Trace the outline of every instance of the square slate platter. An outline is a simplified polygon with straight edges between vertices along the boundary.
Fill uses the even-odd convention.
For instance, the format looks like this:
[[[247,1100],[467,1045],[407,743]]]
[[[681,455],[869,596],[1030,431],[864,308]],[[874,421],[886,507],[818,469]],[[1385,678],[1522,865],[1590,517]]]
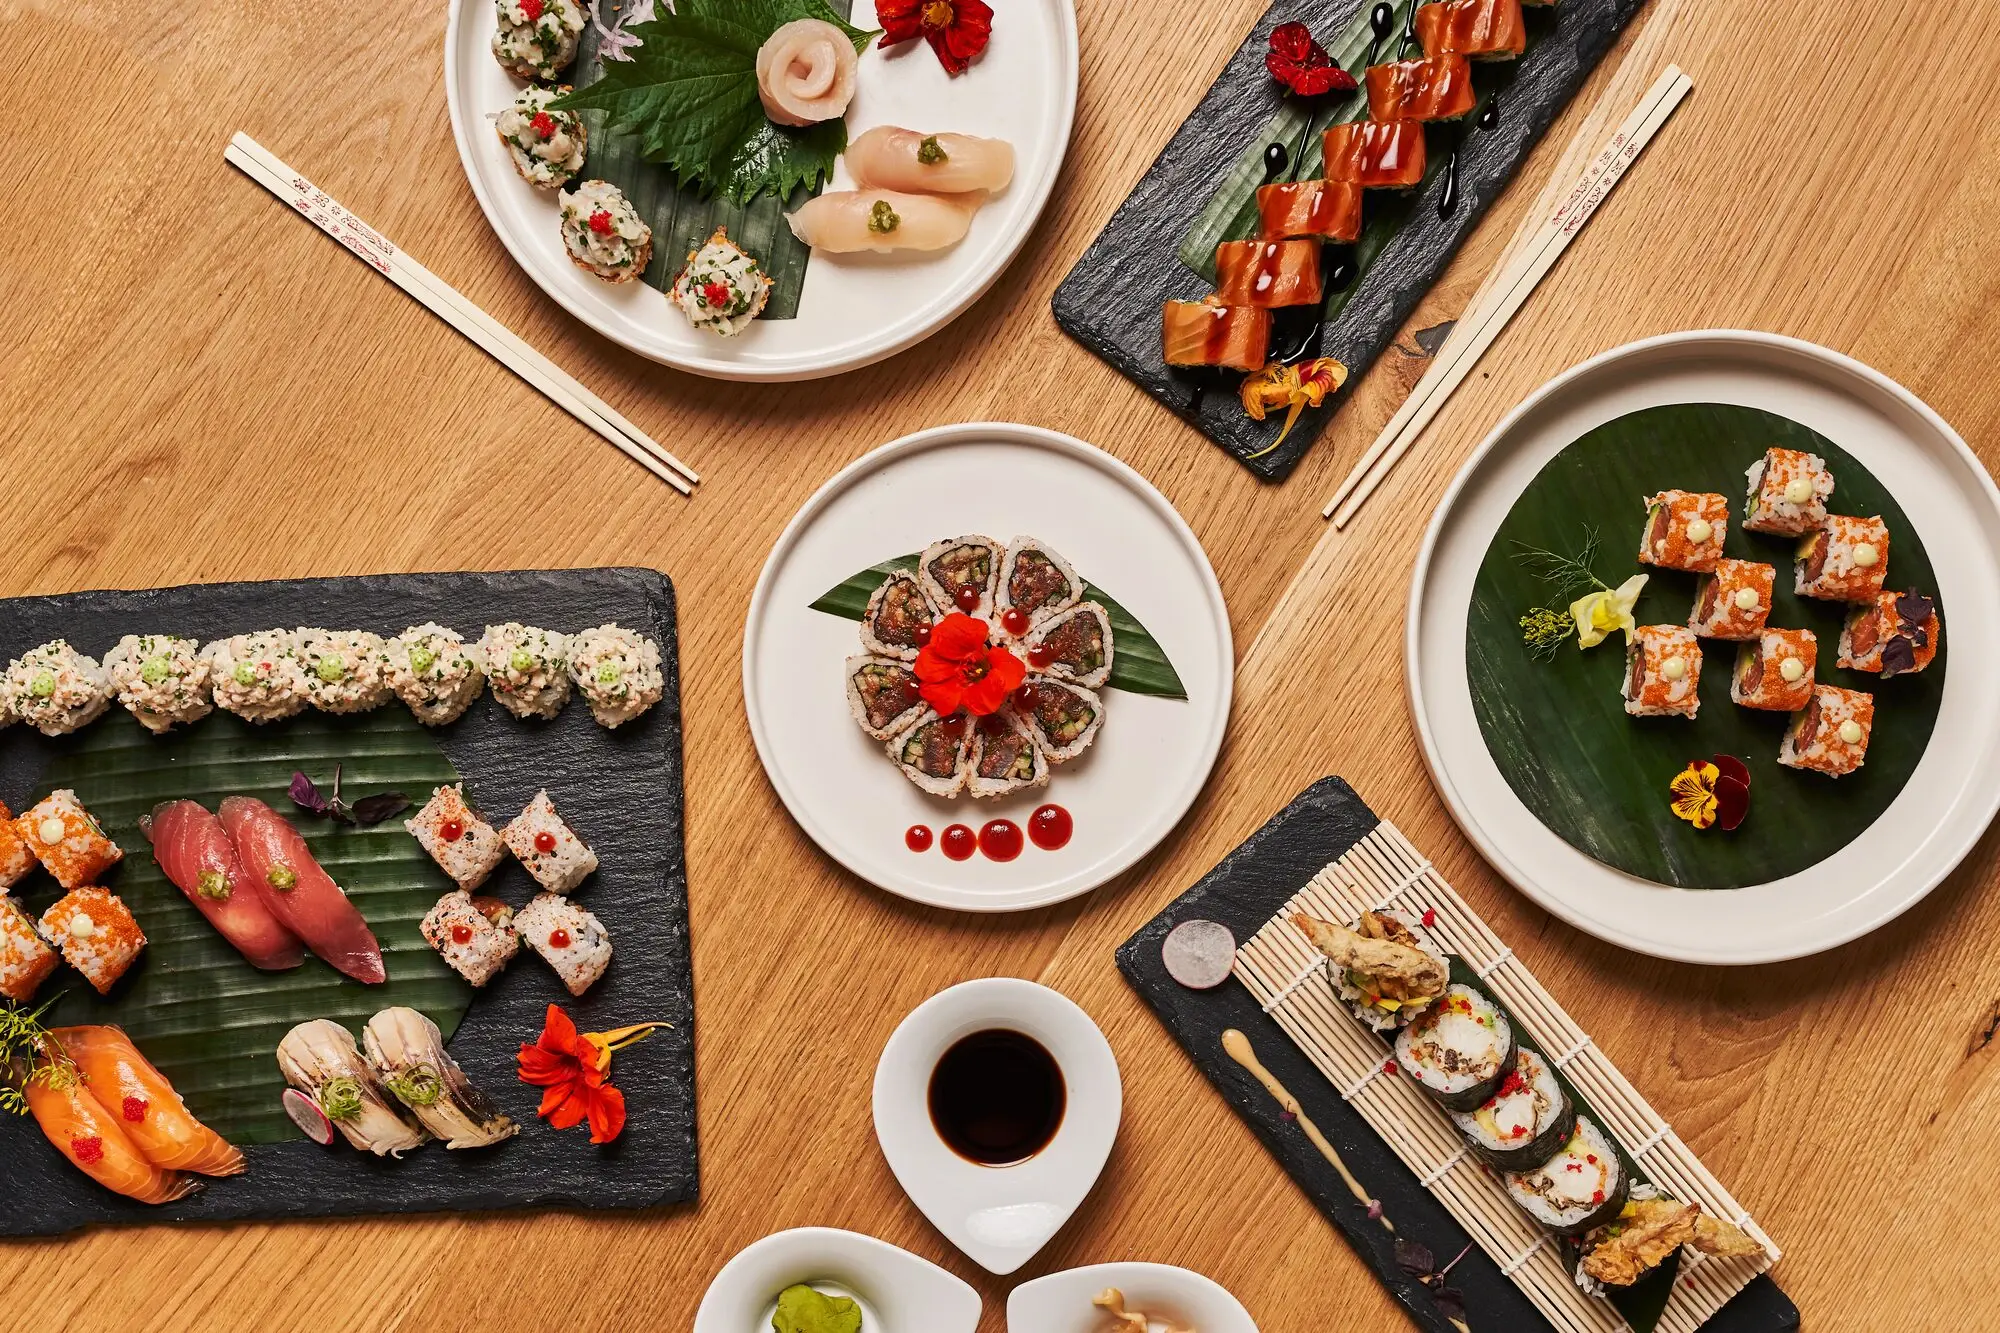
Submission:
[[[1162,355],[1161,309],[1167,299],[1198,300],[1212,288],[1180,263],[1176,250],[1236,158],[1281,105],[1281,90],[1263,67],[1271,31],[1282,22],[1302,20],[1325,42],[1372,8],[1373,0],[1277,0],[1250,33],[1216,82],[1057,290],[1052,304],[1060,327],[1265,480],[1282,481],[1298,465],[1340,405],[1340,397],[1304,414],[1281,446],[1274,448],[1284,413],[1260,423],[1248,418],[1237,396],[1240,374],[1167,368]],[[1518,62],[1475,66],[1480,89],[1503,88],[1500,122],[1491,130],[1469,130],[1460,162],[1457,203],[1447,218],[1439,214],[1442,172],[1427,182],[1407,221],[1360,279],[1357,291],[1325,330],[1322,352],[1345,363],[1355,383],[1397,333],[1515,171],[1645,0],[1562,0],[1552,8],[1529,8],[1530,47]],[[1432,126],[1427,135],[1432,156],[1448,151],[1455,128]]]
[[[1117,966],[1217,1090],[1409,1312],[1417,1325],[1434,1333],[1456,1333],[1427,1290],[1395,1265],[1393,1238],[1353,1195],[1334,1169],[1256,1079],[1222,1052],[1221,1034],[1232,1027],[1246,1034],[1260,1059],[1294,1096],[1404,1237],[1427,1246],[1440,1263],[1459,1253],[1470,1238],[1442,1205],[1347,1102],[1237,980],[1207,992],[1186,989],[1168,977],[1160,956],[1165,935],[1183,920],[1206,919],[1226,924],[1240,943],[1248,940],[1321,870],[1369,834],[1380,820],[1341,778],[1328,777],[1311,786],[1121,947]],[[1476,1248],[1452,1272],[1450,1283],[1463,1293],[1471,1329],[1515,1332],[1553,1327],[1495,1262]],[[1759,1276],[1704,1326],[1704,1333],[1781,1333],[1799,1326],[1799,1310],[1768,1275]]]
[[[434,1142],[395,1161],[305,1140],[244,1147],[249,1169],[178,1203],[152,1208],[117,1196],[91,1182],[52,1149],[29,1117],[0,1116],[0,1236],[46,1236],[103,1223],[196,1222],[535,1207],[638,1208],[693,1200],[698,1190],[693,1047],[693,1000],[683,833],[682,744],[674,589],[663,574],[637,569],[390,575],[87,593],[0,601],[0,659],[60,636],[99,659],[124,633],[171,632],[202,640],[278,625],[365,628],[387,636],[433,619],[475,640],[486,624],[515,620],[568,632],[613,621],[653,637],[661,645],[666,698],[642,718],[610,732],[576,698],[550,723],[521,723],[485,695],[457,723],[432,733],[488,814],[516,811],[545,786],[598,852],[602,866],[578,895],[612,933],[615,959],[587,996],[573,1000],[550,969],[526,950],[476,995],[449,1047],[471,1078],[523,1127],[520,1136],[489,1149],[452,1152]],[[514,1078],[514,1051],[538,1035],[551,1001],[562,1003],[586,1032],[653,1018],[674,1026],[618,1055],[613,1078],[628,1098],[629,1125],[614,1144],[593,1148],[583,1128],[558,1133],[536,1118],[539,1091]],[[0,798],[20,810],[60,745],[19,726],[0,732]],[[483,890],[518,906],[533,896],[534,883],[510,857]]]

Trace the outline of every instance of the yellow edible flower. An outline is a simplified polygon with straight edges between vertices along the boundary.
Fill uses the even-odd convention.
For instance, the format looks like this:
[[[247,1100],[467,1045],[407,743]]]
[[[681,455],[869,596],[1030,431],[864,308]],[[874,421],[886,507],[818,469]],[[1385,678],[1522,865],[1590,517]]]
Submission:
[[[1716,821],[1719,809],[1715,785],[1721,772],[1714,762],[1695,762],[1674,776],[1671,783],[1673,797],[1671,807],[1676,816],[1691,823],[1698,830],[1710,828]]]
[[[1335,358],[1321,357],[1296,365],[1273,361],[1261,370],[1248,375],[1241,386],[1240,398],[1246,413],[1254,420],[1262,422],[1272,409],[1287,408],[1287,416],[1279,436],[1270,446],[1248,457],[1254,458],[1277,448],[1284,440],[1305,408],[1321,406],[1328,395],[1337,391],[1345,382],[1349,371]]]
[[[1636,574],[1615,589],[1598,589],[1571,603],[1570,615],[1576,625],[1580,648],[1594,647],[1616,630],[1624,630],[1628,643],[1637,626],[1632,609],[1648,581],[1649,575]]]

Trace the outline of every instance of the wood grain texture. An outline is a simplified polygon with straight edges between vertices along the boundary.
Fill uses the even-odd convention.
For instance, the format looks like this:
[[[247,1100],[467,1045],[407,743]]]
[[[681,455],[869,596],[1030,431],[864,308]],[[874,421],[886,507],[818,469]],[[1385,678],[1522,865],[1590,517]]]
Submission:
[[[0,391],[0,594],[409,569],[637,563],[672,573],[681,602],[705,1200],[698,1209],[630,1217],[502,1216],[130,1232],[0,1250],[0,1328],[436,1329],[569,1327],[580,1294],[601,1299],[593,1326],[685,1329],[709,1277],[737,1248],[774,1229],[810,1222],[856,1227],[917,1250],[977,1283],[997,1333],[1008,1288],[951,1251],[899,1192],[872,1143],[867,1102],[874,1058],[904,1012],[947,983],[1000,972],[1038,978],[1074,997],[1104,1025],[1127,1076],[1125,1124],[1102,1185],[1023,1277],[1077,1264],[1134,1257],[1190,1264],[1231,1286],[1269,1330],[1400,1327],[1398,1309],[1157,1026],[1113,969],[1112,948],[1313,778],[1337,770],[1420,844],[1788,1251],[1776,1275],[1817,1330],[1947,1326],[2000,1276],[1994,1249],[1971,1242],[2000,1220],[1993,1192],[1965,1187],[1999,1166],[2000,1073],[1986,1044],[2000,987],[2000,836],[1902,921],[1825,958],[1739,972],[1655,964],[1578,935],[1503,887],[1456,832],[1423,773],[1401,685],[1400,613],[1421,528],[1450,474],[1507,407],[1572,362],[1640,335],[1743,324],[1812,338],[1873,363],[1929,400],[1999,466],[2000,406],[1990,364],[2000,322],[2000,121],[1892,89],[1943,86],[1998,50],[1982,0],[1730,5],[1652,0],[1287,486],[1267,489],[1057,331],[1049,294],[1248,32],[1264,0],[1082,0],[1083,102],[1069,165],[1044,221],[1007,277],[952,329],[889,363],[807,391],[760,391],[681,377],[589,335],[531,286],[487,230],[459,167],[444,111],[440,6],[307,6],[196,0],[135,15],[123,0],[0,0],[0,37],[17,53],[17,105],[60,109],[63,180],[24,171],[0,179],[8,344]],[[752,584],[782,524],[822,479],[876,443],[928,425],[1007,416],[1083,435],[1137,466],[1185,513],[1219,570],[1240,651],[1236,726],[1208,791],[1174,839],[1119,882],[1076,904],[1002,920],[969,920],[907,906],[856,883],[796,833],[761,774],[740,713],[738,635]],[[1354,527],[1332,535],[1316,511],[1425,366],[1419,336],[1461,311],[1551,180],[1566,182],[1669,59],[1692,73],[1698,89]],[[691,503],[673,496],[220,161],[235,129],[252,133],[688,460],[707,479]]]

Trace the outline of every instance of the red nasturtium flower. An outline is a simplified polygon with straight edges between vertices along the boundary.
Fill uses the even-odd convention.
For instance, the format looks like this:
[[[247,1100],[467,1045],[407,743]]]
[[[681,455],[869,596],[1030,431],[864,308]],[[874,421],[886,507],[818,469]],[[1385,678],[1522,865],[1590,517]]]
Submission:
[[[588,1119],[593,1144],[610,1143],[620,1135],[627,1119],[624,1094],[608,1082],[613,1052],[647,1038],[664,1023],[643,1023],[607,1032],[579,1034],[572,1020],[558,1004],[549,1005],[544,1029],[536,1043],[523,1043],[517,1057],[520,1081],[545,1089],[538,1113],[557,1129],[568,1129]]]
[[[876,15],[885,32],[881,43],[886,47],[921,37],[927,40],[948,73],[959,75],[983,52],[990,40],[993,12],[984,0],[878,0]]]
[[[1304,23],[1293,21],[1281,25],[1272,32],[1265,64],[1272,77],[1293,93],[1307,97],[1322,96],[1335,92],[1354,91],[1358,86],[1357,81],[1331,59],[1330,55],[1317,43]]]
[[[987,622],[954,612],[934,625],[929,643],[920,651],[914,669],[923,699],[941,716],[949,717],[962,708],[976,716],[986,716],[998,710],[1022,683],[1027,667],[1006,648],[989,647]]]

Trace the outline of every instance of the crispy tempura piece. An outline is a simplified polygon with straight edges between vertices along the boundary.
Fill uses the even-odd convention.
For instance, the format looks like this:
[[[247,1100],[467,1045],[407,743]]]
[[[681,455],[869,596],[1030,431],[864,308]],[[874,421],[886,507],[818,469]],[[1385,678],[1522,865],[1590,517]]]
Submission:
[[[1360,920],[1363,933],[1300,913],[1294,913],[1293,922],[1312,942],[1335,965],[1370,978],[1382,996],[1400,1001],[1427,1000],[1442,994],[1448,985],[1448,974],[1440,961],[1416,947],[1406,926],[1383,913],[1364,913]]]
[[[1581,1267],[1586,1274],[1610,1286],[1630,1286],[1686,1244],[1711,1255],[1736,1257],[1761,1253],[1762,1246],[1732,1223],[1703,1216],[1699,1205],[1662,1197],[1628,1203],[1617,1222],[1587,1237]]]
[[[1738,1226],[1728,1221],[1703,1215],[1696,1219],[1693,1243],[1695,1248],[1708,1255],[1719,1257],[1744,1257],[1763,1253],[1762,1245]]]
[[[1149,1325],[1148,1317],[1142,1312],[1128,1310],[1125,1305],[1125,1295],[1118,1288],[1108,1288],[1093,1298],[1093,1305],[1103,1309],[1113,1322],[1104,1329],[1104,1333],[1148,1333]],[[1169,1318],[1163,1333],[1197,1333],[1194,1329]]]

